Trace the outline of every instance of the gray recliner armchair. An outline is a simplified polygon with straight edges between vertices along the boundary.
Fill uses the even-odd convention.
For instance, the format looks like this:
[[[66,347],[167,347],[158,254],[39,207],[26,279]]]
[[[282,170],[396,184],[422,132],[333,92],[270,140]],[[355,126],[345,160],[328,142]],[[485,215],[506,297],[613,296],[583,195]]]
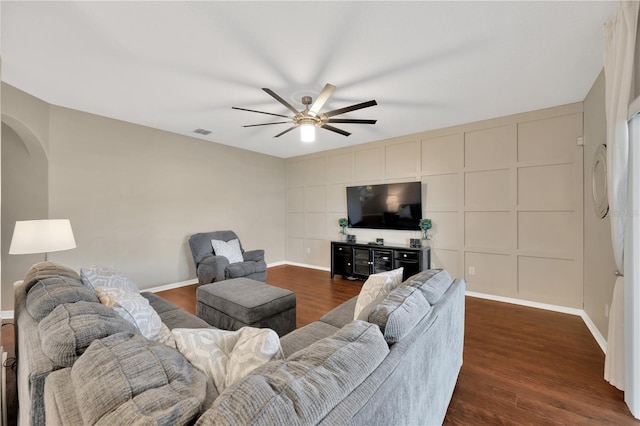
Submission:
[[[199,233],[192,235],[189,239],[189,243],[196,268],[197,277],[200,284],[206,284],[227,279],[243,277],[264,282],[266,281],[266,263],[264,259],[264,250],[260,249],[258,250],[244,251],[240,242],[240,247],[244,261],[231,264],[226,256],[215,255],[211,241],[213,239],[227,242],[237,238],[240,241],[237,236],[233,231],[213,231],[215,232]]]

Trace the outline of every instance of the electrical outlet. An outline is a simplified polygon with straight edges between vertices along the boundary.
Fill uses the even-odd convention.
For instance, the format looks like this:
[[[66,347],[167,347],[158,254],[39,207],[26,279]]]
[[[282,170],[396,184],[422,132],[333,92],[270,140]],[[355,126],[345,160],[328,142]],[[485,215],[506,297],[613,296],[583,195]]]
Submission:
[[[311,253],[311,251],[309,247],[306,249],[306,253],[309,254]]]
[[[610,305],[606,304],[604,306],[604,315],[607,319],[609,316],[609,306]]]
[[[471,275],[475,275],[475,267],[471,266],[469,268],[468,274]]]

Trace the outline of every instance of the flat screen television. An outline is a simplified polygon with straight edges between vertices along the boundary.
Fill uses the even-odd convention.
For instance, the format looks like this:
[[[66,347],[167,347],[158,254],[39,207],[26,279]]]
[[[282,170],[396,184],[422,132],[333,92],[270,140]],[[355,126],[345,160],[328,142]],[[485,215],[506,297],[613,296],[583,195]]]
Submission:
[[[350,228],[390,229],[395,230],[419,230],[419,222],[422,216],[421,182],[404,182],[383,184],[346,187],[348,223]]]

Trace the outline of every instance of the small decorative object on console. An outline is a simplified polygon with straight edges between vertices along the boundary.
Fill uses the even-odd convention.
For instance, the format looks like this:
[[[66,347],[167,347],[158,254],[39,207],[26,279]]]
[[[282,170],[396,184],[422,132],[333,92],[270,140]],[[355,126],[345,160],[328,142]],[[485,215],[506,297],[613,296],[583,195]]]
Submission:
[[[410,241],[410,248],[418,248],[422,247],[421,240],[416,238],[411,238]]]
[[[341,228],[341,234],[343,242],[348,240],[348,236],[346,232],[346,228],[348,225],[348,219],[346,218],[340,218],[338,221],[338,223]]]
[[[432,224],[431,219],[428,219],[424,218],[426,219],[421,219],[419,223],[419,226],[422,231],[422,239],[424,240],[428,240],[429,238],[428,234],[428,230],[432,228]]]
[[[376,238],[376,243],[380,245],[384,245],[384,239],[382,238]]]
[[[352,243],[355,244],[356,242],[356,236],[354,235],[347,235],[347,241],[348,243]]]

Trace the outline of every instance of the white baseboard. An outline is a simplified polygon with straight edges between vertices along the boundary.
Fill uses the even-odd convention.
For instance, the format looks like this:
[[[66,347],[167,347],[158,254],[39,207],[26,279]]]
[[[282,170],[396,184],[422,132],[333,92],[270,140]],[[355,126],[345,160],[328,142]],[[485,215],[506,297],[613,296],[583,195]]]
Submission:
[[[508,303],[523,306],[573,315],[581,317],[585,324],[600,347],[602,351],[606,354],[607,345],[606,341],[593,322],[584,310],[580,309],[531,301],[481,293],[466,291],[465,293],[467,296],[480,298]]]
[[[14,319],[14,312],[13,310],[10,310],[6,311],[0,311],[0,316],[3,320],[6,319]]]
[[[302,263],[285,261],[283,264],[294,266],[302,267],[330,272],[330,268],[328,267],[324,267],[315,265],[307,264]]]
[[[145,289],[140,290],[144,292],[150,292],[155,293],[157,292],[169,290],[186,286],[195,284],[199,284],[197,279],[190,279],[192,280],[180,281],[182,282],[171,283],[164,285],[154,287]]]

